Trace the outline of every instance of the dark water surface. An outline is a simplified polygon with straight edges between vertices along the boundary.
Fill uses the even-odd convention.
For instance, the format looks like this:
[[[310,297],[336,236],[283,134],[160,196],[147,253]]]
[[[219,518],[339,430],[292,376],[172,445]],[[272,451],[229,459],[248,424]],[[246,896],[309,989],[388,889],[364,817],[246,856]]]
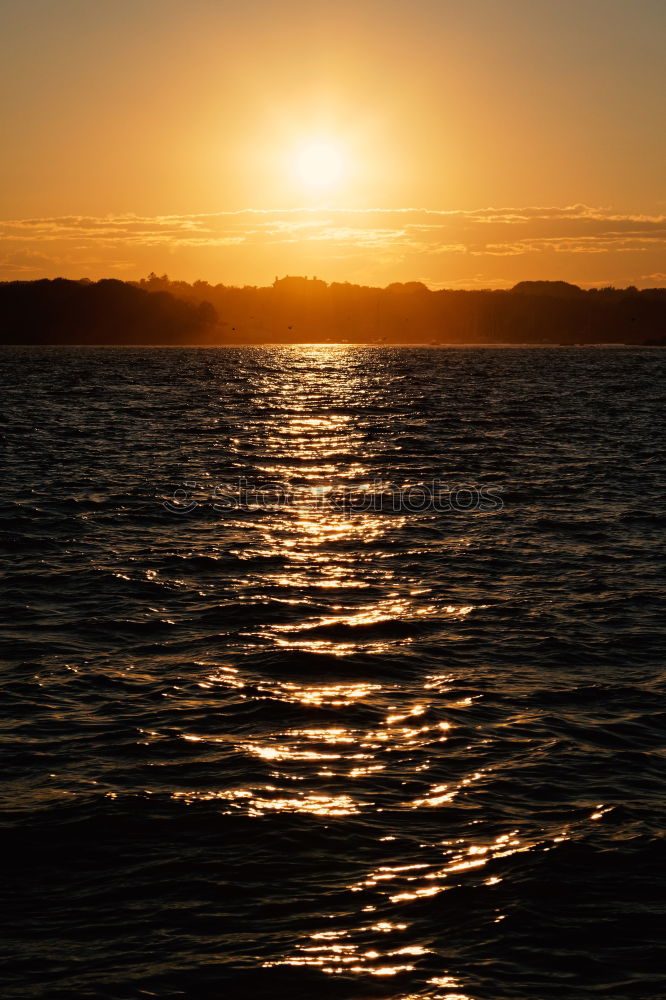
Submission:
[[[206,349],[7,349],[3,351],[3,562],[8,612],[2,654],[3,819],[3,998],[367,998],[484,1000],[666,997],[660,921],[664,916],[664,526],[664,352],[655,349],[425,349],[334,346]],[[436,479],[439,510],[426,502]]]

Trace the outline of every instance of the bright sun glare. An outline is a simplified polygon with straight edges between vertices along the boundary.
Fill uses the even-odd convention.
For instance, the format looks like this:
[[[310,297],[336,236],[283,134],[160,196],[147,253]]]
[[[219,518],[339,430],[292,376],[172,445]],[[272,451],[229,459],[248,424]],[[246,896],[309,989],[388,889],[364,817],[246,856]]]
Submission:
[[[296,166],[299,177],[307,186],[320,189],[329,188],[335,185],[341,177],[344,165],[341,150],[334,144],[327,141],[314,141],[302,147],[297,154]]]

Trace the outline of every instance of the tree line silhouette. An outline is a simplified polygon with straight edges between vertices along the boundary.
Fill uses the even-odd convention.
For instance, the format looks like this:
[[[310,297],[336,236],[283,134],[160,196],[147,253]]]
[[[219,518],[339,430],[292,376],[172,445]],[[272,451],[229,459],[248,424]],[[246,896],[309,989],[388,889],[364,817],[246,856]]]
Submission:
[[[0,342],[16,344],[180,344],[205,342],[210,337],[216,340],[217,316],[213,306],[204,302],[198,303],[175,296],[164,290],[149,291],[134,284],[112,279],[104,279],[97,282],[57,279],[51,280],[23,281],[0,283]]]
[[[325,282],[317,278],[285,277],[266,287],[213,285],[205,281],[183,282],[152,274],[136,283],[107,279],[96,282],[59,279],[0,283],[0,340],[5,343],[44,344],[151,344],[289,343],[308,342],[488,344],[513,343],[541,344],[666,343],[666,289],[606,288],[585,290],[564,281],[522,281],[509,290],[431,290],[419,282],[393,283],[384,288]]]

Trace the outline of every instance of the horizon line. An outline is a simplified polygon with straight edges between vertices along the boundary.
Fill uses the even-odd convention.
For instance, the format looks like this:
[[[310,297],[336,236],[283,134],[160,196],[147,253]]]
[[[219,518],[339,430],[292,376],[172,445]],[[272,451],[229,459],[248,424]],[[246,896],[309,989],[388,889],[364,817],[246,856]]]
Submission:
[[[148,275],[138,278],[122,278],[112,275],[107,275],[97,278],[86,276],[75,278],[63,275],[19,278],[0,278],[0,284],[28,283],[42,281],[67,281],[92,284],[110,280],[131,285],[146,281],[152,277],[170,284],[183,284],[192,286],[200,281],[214,288],[220,285],[225,288],[248,289],[273,288],[277,282],[292,279],[320,282],[328,287],[335,285],[349,285],[360,288],[370,288],[384,291],[394,286],[417,285],[430,292],[447,291],[458,292],[510,291],[519,285],[541,285],[545,284],[562,285],[582,291],[598,290],[633,291],[639,292],[658,290],[666,290],[666,284],[659,284],[643,288],[630,284],[622,286],[605,283],[580,283],[559,278],[532,278],[520,279],[507,285],[464,286],[434,285],[417,278],[389,282],[385,285],[374,285],[345,280],[337,280],[329,281],[316,275],[296,274],[287,274],[276,276],[273,282],[268,284],[226,284],[222,281],[214,283],[204,278],[189,280],[171,276],[166,273],[161,274],[151,271]]]

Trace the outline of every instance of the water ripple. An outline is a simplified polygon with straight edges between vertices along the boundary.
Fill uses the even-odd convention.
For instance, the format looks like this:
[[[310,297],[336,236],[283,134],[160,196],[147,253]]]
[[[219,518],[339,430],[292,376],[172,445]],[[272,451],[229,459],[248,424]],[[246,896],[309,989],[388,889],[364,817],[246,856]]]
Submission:
[[[291,996],[409,1000],[583,1000],[597,995],[654,1000],[661,994],[656,932],[663,914],[664,822],[663,530],[662,353],[636,350],[441,350],[329,346],[219,349],[9,349],[3,352],[5,414],[2,432],[11,472],[4,489],[1,531],[8,613],[3,648],[1,733],[5,744],[2,839],[9,932],[1,956],[6,998]],[[447,509],[418,502],[435,482],[458,502]],[[479,504],[483,489],[501,498],[499,506]]]

